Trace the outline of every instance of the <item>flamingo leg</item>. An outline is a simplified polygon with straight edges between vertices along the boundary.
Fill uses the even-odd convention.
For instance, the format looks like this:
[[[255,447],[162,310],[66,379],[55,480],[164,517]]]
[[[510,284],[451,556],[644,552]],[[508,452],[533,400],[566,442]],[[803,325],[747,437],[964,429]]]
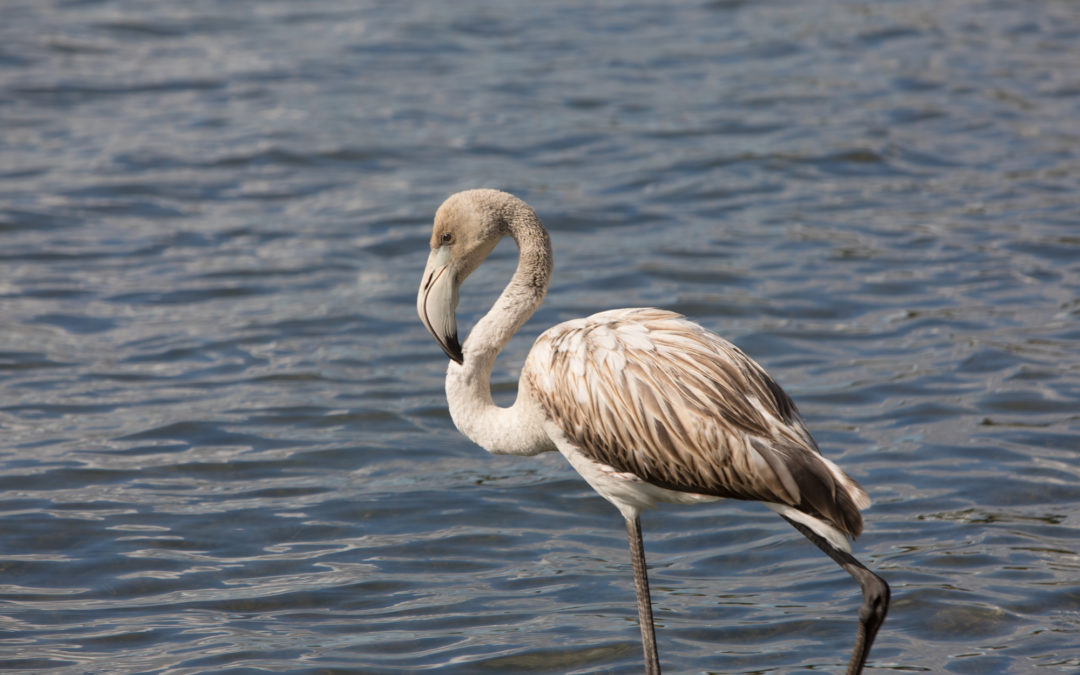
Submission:
[[[632,518],[626,518],[626,522],[630,551],[634,574],[638,612],[645,662],[645,675],[660,675],[660,669],[645,558],[643,541],[639,516]]]
[[[785,519],[859,582],[863,598],[859,613],[859,622],[854,649],[847,671],[847,675],[859,675],[862,671],[877,633],[886,616],[890,598],[890,589],[885,580],[871,571],[849,553],[836,548],[808,527],[785,517]]]

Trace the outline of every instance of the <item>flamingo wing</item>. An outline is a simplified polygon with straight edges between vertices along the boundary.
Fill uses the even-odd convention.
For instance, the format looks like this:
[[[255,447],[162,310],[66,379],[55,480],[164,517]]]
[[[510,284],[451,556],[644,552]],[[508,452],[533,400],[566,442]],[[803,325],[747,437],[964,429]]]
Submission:
[[[543,411],[570,444],[593,461],[667,490],[726,498],[761,501],[790,508],[824,521],[852,538],[862,531],[861,509],[870,504],[862,487],[821,454],[791,399],[762,368],[734,345],[678,314],[657,309],[641,308],[610,311],[556,325],[541,335],[529,355],[521,379]]]

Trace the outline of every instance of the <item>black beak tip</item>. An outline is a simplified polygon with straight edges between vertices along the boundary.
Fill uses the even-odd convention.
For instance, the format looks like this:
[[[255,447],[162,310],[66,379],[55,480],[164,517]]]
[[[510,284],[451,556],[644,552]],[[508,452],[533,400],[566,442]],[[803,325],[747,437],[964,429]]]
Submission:
[[[449,337],[446,342],[442,344],[444,351],[449,358],[460,365],[463,365],[463,353],[456,333]]]

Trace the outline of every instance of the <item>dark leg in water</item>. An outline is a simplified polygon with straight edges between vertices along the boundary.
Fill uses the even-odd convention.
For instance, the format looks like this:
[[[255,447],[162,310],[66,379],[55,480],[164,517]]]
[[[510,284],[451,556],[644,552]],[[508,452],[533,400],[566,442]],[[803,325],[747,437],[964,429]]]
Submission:
[[[822,537],[805,525],[785,517],[785,519],[858,581],[862,590],[863,600],[859,612],[859,625],[854,648],[846,675],[859,675],[862,671],[877,633],[886,616],[890,598],[890,588],[883,579],[871,571],[849,553],[835,547]]]
[[[651,604],[651,600],[644,553],[644,549],[639,517],[626,520],[629,544],[634,573],[639,620],[645,661],[645,669],[646,675],[660,675],[660,669]]]

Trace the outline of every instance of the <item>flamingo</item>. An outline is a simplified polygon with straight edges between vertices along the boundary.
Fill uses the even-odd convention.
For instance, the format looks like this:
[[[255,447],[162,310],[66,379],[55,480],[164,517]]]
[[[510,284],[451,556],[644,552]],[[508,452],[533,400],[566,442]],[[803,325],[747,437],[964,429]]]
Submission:
[[[639,514],[661,502],[692,504],[727,498],[760,501],[781,516],[851,575],[863,590],[857,632],[847,674],[861,673],[889,605],[889,585],[852,555],[849,540],[862,532],[861,510],[871,505],[865,490],[820,452],[792,400],[757,363],[732,344],[679,314],[654,308],[616,309],[561,323],[540,334],[526,358],[513,405],[501,408],[492,401],[489,379],[496,356],[542,302],[551,278],[553,264],[550,237],[533,209],[511,193],[478,188],[451,195],[436,211],[429,255],[416,302],[420,319],[450,360],[445,385],[450,415],[457,428],[472,441],[495,454],[530,455],[557,450],[597,493],[614,505],[626,520],[646,674],[659,675],[660,668]],[[503,236],[511,236],[519,248],[517,270],[488,313],[478,321],[463,344],[458,342],[456,311],[461,283],[481,264]]]

